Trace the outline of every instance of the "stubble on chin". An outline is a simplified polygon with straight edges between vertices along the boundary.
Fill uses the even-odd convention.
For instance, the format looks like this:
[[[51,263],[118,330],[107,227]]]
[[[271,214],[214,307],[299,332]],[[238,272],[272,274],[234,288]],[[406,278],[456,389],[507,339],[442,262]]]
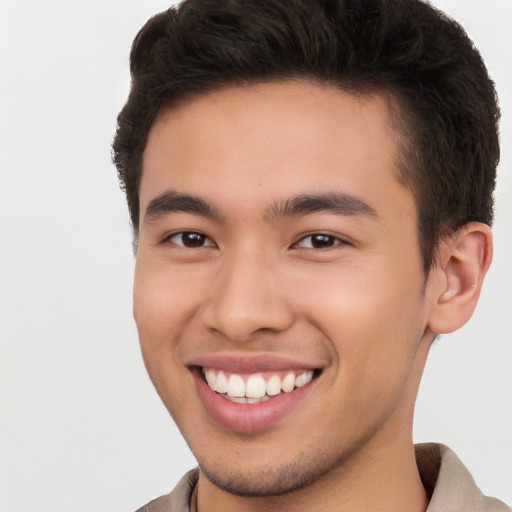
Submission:
[[[294,461],[274,467],[266,467],[258,470],[252,469],[244,472],[240,467],[224,468],[220,465],[214,468],[209,467],[199,461],[200,470],[213,485],[226,492],[236,496],[252,498],[256,497],[265,498],[282,496],[304,488],[316,482],[342,463],[345,454],[334,456],[334,454],[323,451],[312,456],[301,452]]]

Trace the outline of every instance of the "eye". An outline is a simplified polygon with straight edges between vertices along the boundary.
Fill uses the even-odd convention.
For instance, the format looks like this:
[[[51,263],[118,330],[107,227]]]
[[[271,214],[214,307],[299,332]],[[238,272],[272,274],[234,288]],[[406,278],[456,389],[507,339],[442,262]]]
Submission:
[[[195,232],[179,232],[169,237],[165,240],[179,246],[190,248],[215,247],[214,243],[205,235],[201,233]]]
[[[294,246],[295,247],[313,249],[327,249],[336,246],[346,244],[344,241],[334,236],[322,233],[316,233],[307,236],[298,241]]]

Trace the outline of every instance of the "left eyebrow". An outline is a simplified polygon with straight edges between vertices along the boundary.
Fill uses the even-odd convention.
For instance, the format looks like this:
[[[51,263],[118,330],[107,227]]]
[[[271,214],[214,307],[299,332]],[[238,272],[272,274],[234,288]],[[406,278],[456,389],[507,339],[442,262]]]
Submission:
[[[220,212],[207,200],[200,197],[178,192],[174,190],[169,190],[150,201],[146,209],[144,217],[144,222],[151,222],[170,213],[189,213],[217,220],[221,218]]]
[[[378,218],[377,212],[368,204],[355,196],[349,194],[337,192],[322,194],[302,195],[291,198],[280,203],[276,203],[269,208],[265,216],[272,221],[276,221],[288,217],[299,216],[316,213],[330,213],[338,215],[351,216],[365,216]]]

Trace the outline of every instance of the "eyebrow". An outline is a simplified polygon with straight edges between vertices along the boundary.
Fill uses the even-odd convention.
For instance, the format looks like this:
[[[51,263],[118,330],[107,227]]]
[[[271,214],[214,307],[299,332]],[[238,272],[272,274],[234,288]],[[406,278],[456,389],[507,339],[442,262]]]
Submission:
[[[199,215],[216,220],[218,220],[222,217],[219,211],[208,201],[199,197],[179,192],[172,190],[168,190],[150,201],[145,211],[144,222],[150,222],[162,217],[170,213],[175,213],[179,212]]]
[[[377,218],[378,216],[375,210],[362,200],[350,194],[338,192],[332,192],[323,194],[310,194],[300,195],[272,205],[266,211],[265,218],[271,221],[277,221],[284,218],[306,215],[316,213],[328,213],[349,216],[365,216]],[[189,213],[206,217],[215,220],[221,220],[223,216],[217,208],[207,200],[196,196],[178,192],[174,190],[168,190],[150,201],[145,211],[144,222],[151,222],[170,213]]]
[[[355,196],[349,194],[338,192],[333,192],[324,194],[302,195],[291,198],[283,202],[271,206],[267,211],[266,217],[273,221],[279,220],[283,218],[298,216],[316,213],[330,213],[338,215],[353,216],[365,216],[377,218],[377,212],[369,205]]]

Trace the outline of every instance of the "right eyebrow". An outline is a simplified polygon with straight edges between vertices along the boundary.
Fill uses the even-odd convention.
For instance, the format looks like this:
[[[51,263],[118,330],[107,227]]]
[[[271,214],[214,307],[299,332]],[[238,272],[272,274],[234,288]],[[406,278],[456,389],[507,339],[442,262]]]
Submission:
[[[267,212],[267,217],[274,221],[287,217],[299,216],[317,213],[329,213],[338,215],[353,216],[365,216],[377,219],[378,217],[377,212],[368,204],[359,198],[350,194],[337,192],[328,192],[317,194],[309,194],[293,197],[283,202],[276,203],[269,208]]]
[[[152,222],[170,213],[174,213],[178,212],[189,213],[202,216],[216,220],[221,218],[220,212],[210,203],[206,200],[197,196],[181,193],[174,190],[168,190],[150,201],[145,211],[144,222]]]

